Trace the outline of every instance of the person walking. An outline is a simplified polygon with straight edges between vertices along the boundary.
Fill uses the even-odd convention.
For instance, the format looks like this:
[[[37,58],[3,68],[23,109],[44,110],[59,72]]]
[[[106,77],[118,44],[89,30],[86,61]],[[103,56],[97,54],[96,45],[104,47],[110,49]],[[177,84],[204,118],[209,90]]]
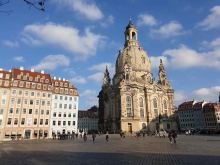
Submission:
[[[106,142],[110,141],[109,140],[109,135],[107,130],[106,135]]]
[[[92,135],[93,143],[95,141],[96,135],[94,131]]]
[[[177,133],[174,131],[172,133],[172,138],[174,142],[175,145],[176,143]]]
[[[86,133],[84,133],[83,138],[84,142],[87,141],[87,137]]]
[[[172,142],[172,135],[170,131],[168,133],[168,137],[171,144]]]

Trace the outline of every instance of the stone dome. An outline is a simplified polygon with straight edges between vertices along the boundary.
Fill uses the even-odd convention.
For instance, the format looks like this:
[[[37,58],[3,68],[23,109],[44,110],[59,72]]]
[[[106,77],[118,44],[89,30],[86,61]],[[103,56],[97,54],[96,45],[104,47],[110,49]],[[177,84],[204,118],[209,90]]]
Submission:
[[[116,74],[124,73],[125,67],[129,67],[133,70],[131,71],[140,72],[151,72],[151,63],[149,58],[147,54],[139,45],[138,39],[137,36],[137,30],[136,28],[130,20],[129,23],[126,28],[124,33],[125,35],[125,40],[124,49],[119,51],[119,52],[116,63]]]

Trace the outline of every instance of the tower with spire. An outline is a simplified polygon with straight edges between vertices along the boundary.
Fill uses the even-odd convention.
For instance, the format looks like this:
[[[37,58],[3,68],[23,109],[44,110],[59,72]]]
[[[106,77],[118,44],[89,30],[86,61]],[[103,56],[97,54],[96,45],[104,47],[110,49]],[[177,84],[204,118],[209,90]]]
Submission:
[[[105,73],[104,71],[103,83],[103,87],[107,87],[110,86],[111,82],[111,80],[107,66],[106,65]]]

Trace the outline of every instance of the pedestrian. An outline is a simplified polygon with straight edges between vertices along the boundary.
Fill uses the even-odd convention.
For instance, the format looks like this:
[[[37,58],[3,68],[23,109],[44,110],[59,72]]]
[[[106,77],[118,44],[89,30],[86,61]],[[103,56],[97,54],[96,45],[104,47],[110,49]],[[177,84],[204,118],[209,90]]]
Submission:
[[[172,135],[170,131],[168,133],[168,137],[171,144],[172,142]]]
[[[145,132],[143,132],[143,137],[145,137]]]
[[[94,131],[92,134],[93,143],[95,141],[96,135]]]
[[[176,143],[177,133],[174,131],[172,133],[172,138],[174,142],[175,145]]]
[[[84,142],[87,141],[87,137],[86,133],[84,133],[83,138]]]
[[[106,140],[108,143],[109,139],[108,130],[106,133]]]

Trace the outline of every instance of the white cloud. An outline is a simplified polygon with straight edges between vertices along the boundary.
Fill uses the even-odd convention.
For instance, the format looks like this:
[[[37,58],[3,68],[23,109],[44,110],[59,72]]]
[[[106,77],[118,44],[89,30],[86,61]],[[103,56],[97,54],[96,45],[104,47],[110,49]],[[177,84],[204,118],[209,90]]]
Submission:
[[[87,82],[85,78],[81,76],[77,76],[70,79],[70,81],[74,84],[85,84]]]
[[[17,56],[13,58],[14,61],[19,62],[24,62],[25,61],[23,56]]]
[[[16,41],[12,42],[14,41],[5,40],[2,42],[3,44],[4,45],[11,48],[15,48],[19,47],[19,43]]]
[[[155,29],[151,30],[151,34],[154,35],[158,36],[159,37],[167,38],[176,36],[181,35],[185,33],[183,30],[183,28],[181,24],[175,21],[172,21],[168,23],[163,25],[158,29]]]
[[[162,60],[164,65],[167,66],[168,65],[168,61],[167,57],[163,56],[151,56],[150,59],[152,68],[159,68],[160,60],[161,58]]]
[[[86,107],[88,108],[94,105],[98,105],[98,100],[97,95],[98,95],[96,91],[95,90],[88,89],[84,90],[84,91],[80,93],[80,98],[82,99],[79,99],[84,101],[80,104],[83,104],[85,108]]]
[[[101,22],[101,26],[103,27],[107,27],[112,24],[114,23],[114,17],[111,15],[109,15],[105,20]]]
[[[90,80],[96,82],[101,82],[103,80],[104,74],[103,72],[98,72],[94,74],[93,74],[89,76],[88,75],[88,80]]]
[[[198,26],[203,28],[203,30],[208,30],[218,28],[220,27],[220,20],[219,22],[220,15],[220,6],[214,6],[214,7],[210,9],[210,13],[211,12],[202,22],[198,23]]]
[[[69,58],[65,57],[67,56],[61,55],[49,55],[45,57],[40,61],[40,63],[35,66],[31,67],[37,70],[47,69],[48,70],[54,70],[59,67],[64,67],[69,66],[70,62]]]
[[[209,43],[208,42],[209,47],[214,48],[220,48],[220,37],[218,38],[217,38]]]
[[[153,26],[157,24],[157,20],[151,15],[147,14],[140,14],[138,17],[137,25],[140,26],[144,25],[149,26]]]
[[[24,36],[27,41],[29,38],[25,37],[25,36],[29,36],[30,38],[34,38],[34,42],[35,41],[41,42],[41,44],[49,44],[57,46],[62,48],[70,52],[74,53],[76,59],[80,60],[81,59],[85,59],[95,54],[98,48],[103,42],[105,38],[104,36],[91,32],[90,29],[86,28],[83,34],[76,28],[68,26],[64,26],[59,24],[49,23],[45,23],[47,24],[37,24],[27,25],[24,29]]]
[[[98,6],[94,3],[88,0],[54,0],[52,1],[56,3],[60,6],[66,8],[70,8],[75,12],[76,12],[85,18],[89,19],[87,20],[95,21],[100,20],[104,17],[102,12]]]
[[[182,68],[201,67],[208,67],[213,68],[220,69],[220,48],[216,48],[212,50],[205,52],[199,52],[184,45],[181,45],[179,48],[175,49],[171,49],[165,50],[162,54],[162,55],[167,57],[169,65],[175,68]]]
[[[217,101],[218,99],[218,95],[220,91],[220,86],[212,86],[214,87],[205,88],[201,88],[193,91],[194,96],[195,94],[196,99],[200,100],[211,101]]]

